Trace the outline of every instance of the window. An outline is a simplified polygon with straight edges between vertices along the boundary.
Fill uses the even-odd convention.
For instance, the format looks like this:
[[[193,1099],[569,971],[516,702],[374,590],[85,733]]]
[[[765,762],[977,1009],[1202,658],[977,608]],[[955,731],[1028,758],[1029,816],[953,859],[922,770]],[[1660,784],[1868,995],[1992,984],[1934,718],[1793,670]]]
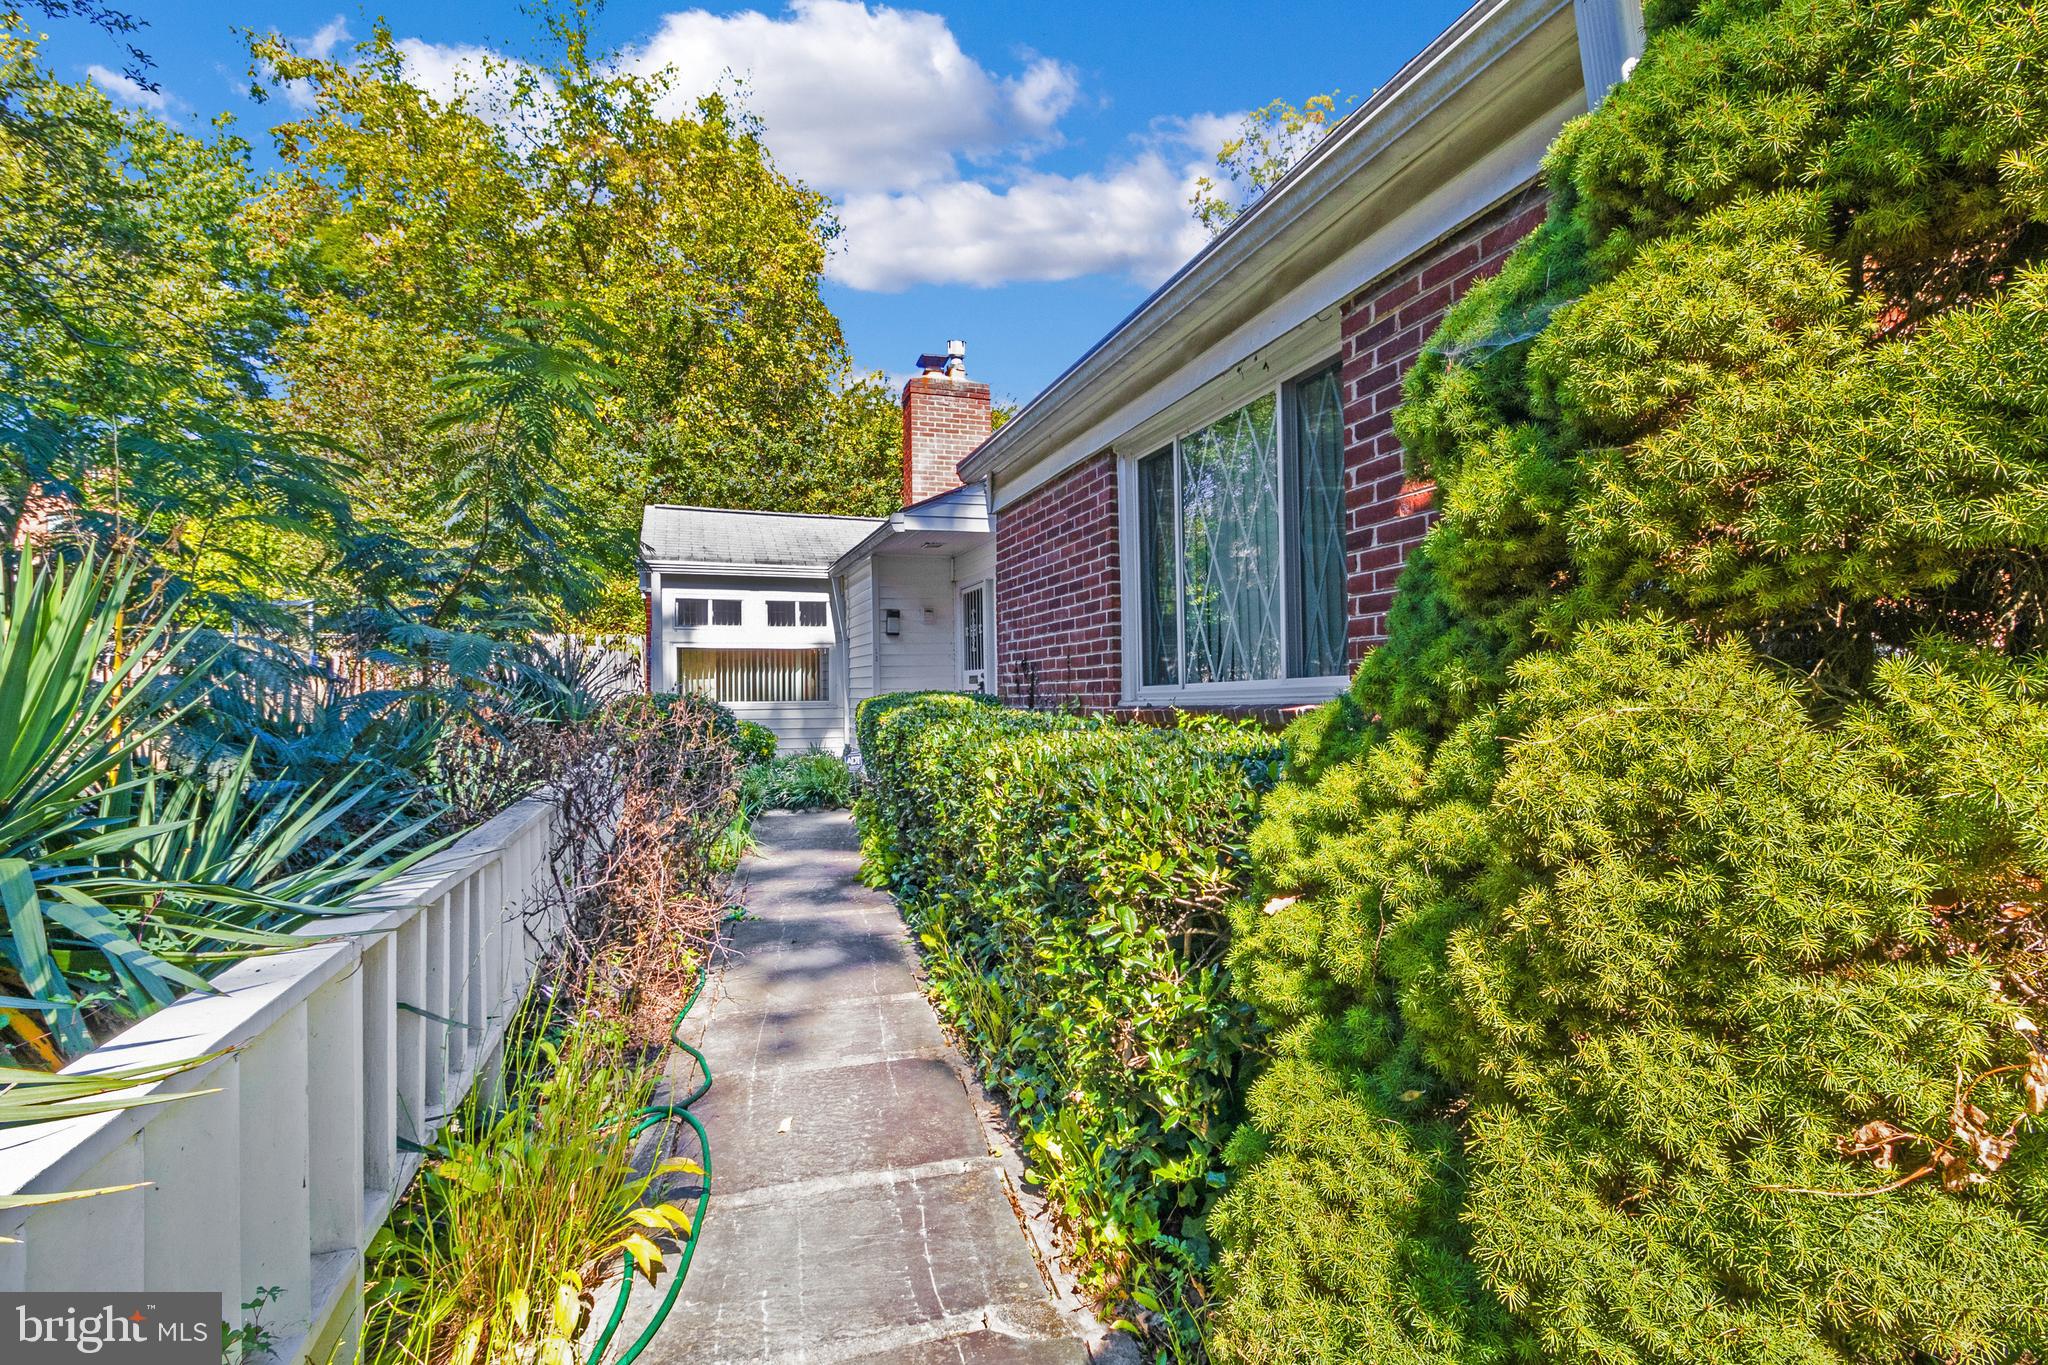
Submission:
[[[1334,676],[1347,672],[1344,531],[1343,421],[1338,368],[1334,366],[1293,386],[1293,515],[1289,524],[1293,534],[1294,653],[1296,676]]]
[[[804,601],[799,604],[799,617],[801,625],[808,628],[821,628],[826,626],[828,621],[827,603],[820,601]]]
[[[1263,395],[1138,462],[1136,492],[1140,606],[1140,684],[1147,686],[1237,683],[1342,675],[1346,666],[1343,524],[1342,424],[1338,368],[1334,365],[1272,394]]]
[[[1176,469],[1172,447],[1141,461],[1138,466],[1142,602],[1141,681],[1148,686],[1176,684],[1179,678],[1178,594],[1176,565],[1178,561]]]
[[[987,658],[986,589],[978,584],[963,591],[960,596],[961,662],[962,685],[965,690],[979,692],[987,690]]]
[[[767,624],[771,627],[792,627],[796,625],[796,603],[791,600],[769,600],[767,604]]]
[[[685,648],[677,650],[677,675],[681,690],[694,692],[722,703],[823,701],[829,699],[829,651],[824,649],[764,650],[722,650]]]
[[[684,627],[701,627],[706,625],[735,626],[741,624],[741,603],[739,599],[713,599],[693,597],[679,599],[677,603],[677,625]]]

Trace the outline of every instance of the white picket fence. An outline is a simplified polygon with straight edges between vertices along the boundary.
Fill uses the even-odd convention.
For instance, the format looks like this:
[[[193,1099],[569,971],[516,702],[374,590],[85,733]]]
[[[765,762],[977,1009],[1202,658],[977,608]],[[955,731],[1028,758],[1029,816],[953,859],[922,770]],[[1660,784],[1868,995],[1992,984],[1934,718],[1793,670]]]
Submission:
[[[283,1290],[261,1315],[281,1365],[306,1360],[351,1362],[359,1318],[363,1250],[421,1164],[419,1152],[475,1083],[493,1084],[507,1024],[558,926],[542,908],[556,821],[553,803],[535,796],[508,809],[336,918],[310,925],[311,947],[239,963],[218,977],[219,994],[186,996],[69,1066],[79,1072],[213,1058],[154,1087],[155,1092],[214,1092],[162,1104],[0,1132],[0,1194],[36,1195],[147,1182],[142,1189],[0,1213],[0,1233],[20,1240],[0,1247],[0,1290],[218,1290],[232,1320],[259,1286]]]

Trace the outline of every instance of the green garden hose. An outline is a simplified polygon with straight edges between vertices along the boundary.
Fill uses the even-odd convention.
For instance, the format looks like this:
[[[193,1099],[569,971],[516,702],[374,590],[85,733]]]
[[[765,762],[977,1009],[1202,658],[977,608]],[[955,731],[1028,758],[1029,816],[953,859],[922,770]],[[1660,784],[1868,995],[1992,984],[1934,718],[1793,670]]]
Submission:
[[[681,1037],[683,1024],[704,989],[709,973],[708,956],[689,998],[675,1016],[670,1040],[694,1059],[702,1075],[699,1084],[682,1100],[666,1104],[645,1106],[638,1110],[630,1136],[635,1139],[654,1127],[680,1119],[694,1130],[699,1146],[701,1173],[699,1191],[689,1230],[664,1297],[651,1320],[619,1358],[615,1365],[633,1365],[665,1322],[686,1279],[700,1237],[711,1191],[712,1163],[710,1147],[704,1125],[689,1109],[712,1088],[712,1072],[702,1052]],[[608,1320],[586,1359],[586,1365],[601,1365],[624,1316],[637,1266],[630,1250],[624,1254],[620,1288]]]

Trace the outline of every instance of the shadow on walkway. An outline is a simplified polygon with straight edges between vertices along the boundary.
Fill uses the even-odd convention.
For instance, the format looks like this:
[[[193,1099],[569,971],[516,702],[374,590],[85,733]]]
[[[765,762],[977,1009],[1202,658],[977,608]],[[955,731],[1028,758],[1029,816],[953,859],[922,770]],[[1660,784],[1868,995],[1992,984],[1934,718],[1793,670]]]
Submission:
[[[679,1302],[641,1361],[661,1365],[761,1362],[955,1362],[959,1365],[1085,1365],[1088,1353],[1054,1305],[1014,1213],[1004,1181],[914,970],[917,961],[892,901],[857,884],[857,839],[846,814],[769,814],[754,825],[760,850],[744,866],[750,918],[732,926],[724,974],[690,1020],[717,1080],[695,1111],[706,1123],[714,1159],[713,1194],[696,1260]],[[621,1342],[630,1341],[656,1305],[666,1285],[635,1288]]]

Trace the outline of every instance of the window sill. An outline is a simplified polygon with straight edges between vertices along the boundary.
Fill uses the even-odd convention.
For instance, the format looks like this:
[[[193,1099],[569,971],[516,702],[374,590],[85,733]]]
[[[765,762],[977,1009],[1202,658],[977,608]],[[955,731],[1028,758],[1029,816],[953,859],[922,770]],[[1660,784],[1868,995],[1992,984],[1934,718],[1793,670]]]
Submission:
[[[1235,683],[1212,683],[1170,688],[1142,687],[1127,693],[1122,703],[1123,707],[1213,710],[1231,707],[1282,707],[1319,705],[1342,693],[1350,683],[1347,675]]]

